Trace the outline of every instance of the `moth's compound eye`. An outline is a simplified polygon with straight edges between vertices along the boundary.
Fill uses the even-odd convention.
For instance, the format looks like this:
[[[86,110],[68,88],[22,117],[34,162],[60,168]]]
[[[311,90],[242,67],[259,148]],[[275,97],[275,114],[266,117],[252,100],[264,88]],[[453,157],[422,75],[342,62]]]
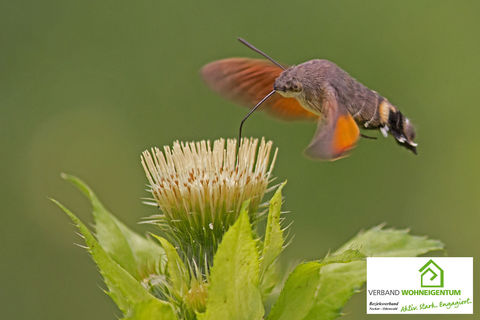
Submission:
[[[300,92],[302,90],[302,86],[300,82],[296,81],[294,83],[293,81],[292,87],[292,91],[296,92]]]

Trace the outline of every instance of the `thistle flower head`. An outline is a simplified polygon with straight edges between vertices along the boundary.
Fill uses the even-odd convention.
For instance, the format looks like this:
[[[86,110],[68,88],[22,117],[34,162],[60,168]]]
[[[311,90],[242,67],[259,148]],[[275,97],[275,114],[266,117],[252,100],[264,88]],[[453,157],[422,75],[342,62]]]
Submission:
[[[202,264],[204,260],[210,260],[222,236],[236,220],[243,202],[249,200],[249,214],[253,224],[259,216],[258,208],[267,189],[277,152],[271,157],[272,143],[256,139],[243,139],[237,151],[236,139],[218,139],[213,142],[213,148],[210,141],[190,142],[174,142],[173,147],[165,146],[162,151],[157,147],[143,153],[141,159],[150,187],[154,202],[162,212],[154,220],[186,255],[195,257],[201,261],[195,262]]]

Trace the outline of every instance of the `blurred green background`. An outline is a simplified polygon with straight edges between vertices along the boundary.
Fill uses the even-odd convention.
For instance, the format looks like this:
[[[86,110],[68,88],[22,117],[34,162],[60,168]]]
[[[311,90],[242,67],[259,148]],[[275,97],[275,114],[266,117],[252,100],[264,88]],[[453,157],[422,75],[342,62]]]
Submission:
[[[366,85],[387,97],[412,119],[418,129],[419,155],[415,156],[389,139],[362,140],[351,157],[332,163],[311,162],[301,154],[315,130],[315,123],[283,123],[258,112],[246,125],[245,134],[274,140],[280,151],[275,173],[279,180],[288,179],[286,206],[295,222],[291,229],[294,238],[284,257],[285,267],[305,259],[320,257],[340,245],[360,230],[383,222],[443,240],[447,245],[449,255],[480,257],[478,229],[480,221],[480,147],[478,94],[480,85],[480,1],[217,1],[59,1],[4,1],[0,1],[0,91],[1,201],[3,210],[0,233],[0,308],[3,319],[115,319],[121,314],[102,291],[103,283],[87,253],[72,243],[82,243],[67,218],[46,199],[50,196],[58,198],[87,221],[91,221],[89,204],[73,187],[59,178],[60,171],[78,175],[92,186],[111,210],[124,222],[142,232],[147,229],[135,223],[155,210],[141,204],[146,181],[139,162],[139,154],[148,147],[169,144],[174,140],[211,139],[236,136],[239,123],[246,110],[223,100],[208,90],[198,76],[199,67],[212,60],[233,56],[258,56],[235,40],[241,35],[283,63],[296,64],[312,58],[329,58]],[[364,294],[359,294],[347,305],[345,319],[365,319]],[[437,319],[432,315],[408,319]],[[448,317],[470,319],[474,316]],[[477,282],[475,296],[480,296]]]

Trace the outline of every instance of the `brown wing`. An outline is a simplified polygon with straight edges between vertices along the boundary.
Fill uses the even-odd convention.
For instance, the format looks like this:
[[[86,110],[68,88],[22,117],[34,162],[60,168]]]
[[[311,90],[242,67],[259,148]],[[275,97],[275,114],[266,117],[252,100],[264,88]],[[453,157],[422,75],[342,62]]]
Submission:
[[[354,148],[359,138],[359,129],[354,119],[347,110],[345,106],[341,105],[336,98],[335,91],[333,89],[325,91],[323,106],[325,110],[325,118],[319,121],[318,127],[312,140],[305,152],[309,157],[325,160],[336,160],[347,156],[349,151]]]
[[[201,75],[209,87],[214,91],[225,97],[241,104],[247,107],[251,108],[272,90],[275,79],[284,71],[279,67],[266,60],[243,58],[229,58],[212,62],[204,66],[201,70]],[[278,94],[275,94],[260,107],[264,110],[273,115],[286,120],[307,119],[317,120],[319,116],[312,113],[303,108],[295,98],[287,98],[283,97]]]

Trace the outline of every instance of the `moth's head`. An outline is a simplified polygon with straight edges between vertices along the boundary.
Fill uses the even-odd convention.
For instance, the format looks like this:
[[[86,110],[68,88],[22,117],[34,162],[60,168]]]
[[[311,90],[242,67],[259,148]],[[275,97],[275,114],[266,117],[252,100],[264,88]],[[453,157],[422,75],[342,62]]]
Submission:
[[[280,75],[275,81],[274,86],[274,90],[280,94],[285,97],[296,97],[302,92],[303,88],[302,84],[296,76],[293,68],[289,68],[280,74]]]

